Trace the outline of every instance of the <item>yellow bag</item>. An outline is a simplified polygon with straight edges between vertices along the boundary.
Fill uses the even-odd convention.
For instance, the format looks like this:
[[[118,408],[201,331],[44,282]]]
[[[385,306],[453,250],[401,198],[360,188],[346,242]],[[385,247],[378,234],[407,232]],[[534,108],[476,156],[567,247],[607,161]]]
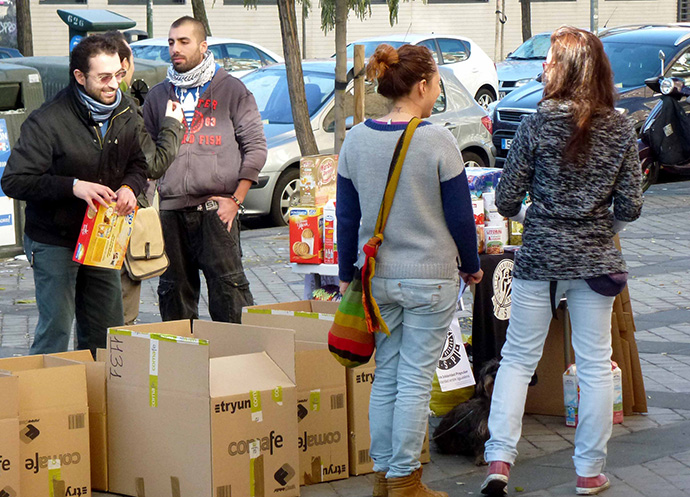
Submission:
[[[169,265],[169,261],[165,252],[162,228],[158,212],[154,207],[139,208],[132,228],[132,232],[124,263],[127,271],[131,279],[137,281],[146,279],[161,275]]]
[[[446,392],[442,392],[440,386],[437,375],[435,373],[432,383],[431,397],[429,407],[435,417],[442,417],[457,405],[466,402],[474,395],[475,387],[471,386]]]

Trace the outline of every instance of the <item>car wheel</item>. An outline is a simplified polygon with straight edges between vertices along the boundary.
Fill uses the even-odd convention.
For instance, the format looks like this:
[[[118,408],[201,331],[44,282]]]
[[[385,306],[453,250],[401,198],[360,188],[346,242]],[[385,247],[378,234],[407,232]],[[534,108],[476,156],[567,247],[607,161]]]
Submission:
[[[477,154],[473,152],[466,151],[461,153],[464,161],[464,166],[468,168],[475,167],[488,167],[484,159],[483,159]]]
[[[489,90],[485,88],[481,88],[475,96],[475,99],[480,106],[486,110],[488,110],[488,105],[496,100],[493,93]]]
[[[288,211],[290,207],[299,204],[300,188],[299,169],[292,167],[287,169],[282,173],[277,182],[272,197],[270,217],[274,225],[279,226],[284,226],[288,224]]]

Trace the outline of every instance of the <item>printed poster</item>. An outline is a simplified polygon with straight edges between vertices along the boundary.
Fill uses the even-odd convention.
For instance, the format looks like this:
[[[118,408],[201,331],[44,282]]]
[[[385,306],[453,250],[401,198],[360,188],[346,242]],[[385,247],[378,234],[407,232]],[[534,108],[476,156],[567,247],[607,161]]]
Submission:
[[[441,391],[445,392],[475,385],[476,382],[472,370],[463,342],[462,335],[458,320],[454,317],[447,332],[447,337],[436,370]]]

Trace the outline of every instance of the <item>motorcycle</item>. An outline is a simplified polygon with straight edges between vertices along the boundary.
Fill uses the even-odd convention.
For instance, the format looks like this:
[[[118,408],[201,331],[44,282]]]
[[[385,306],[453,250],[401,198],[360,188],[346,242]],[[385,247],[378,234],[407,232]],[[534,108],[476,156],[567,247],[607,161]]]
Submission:
[[[641,129],[638,141],[638,148],[643,178],[643,192],[656,182],[661,168],[673,173],[690,174],[690,119],[680,102],[685,97],[690,96],[690,89],[682,78],[661,76],[647,79],[644,83],[656,93],[660,93],[660,99],[648,116]],[[660,56],[663,72],[664,54],[660,51]]]

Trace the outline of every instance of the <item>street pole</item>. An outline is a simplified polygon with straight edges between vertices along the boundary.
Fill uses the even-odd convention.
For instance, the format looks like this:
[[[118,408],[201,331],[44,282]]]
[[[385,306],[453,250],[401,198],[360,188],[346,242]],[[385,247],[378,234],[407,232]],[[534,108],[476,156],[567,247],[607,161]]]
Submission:
[[[147,33],[149,38],[153,38],[153,0],[147,0],[146,15],[146,23]]]
[[[590,29],[592,33],[597,34],[598,32],[598,0],[590,0]]]

